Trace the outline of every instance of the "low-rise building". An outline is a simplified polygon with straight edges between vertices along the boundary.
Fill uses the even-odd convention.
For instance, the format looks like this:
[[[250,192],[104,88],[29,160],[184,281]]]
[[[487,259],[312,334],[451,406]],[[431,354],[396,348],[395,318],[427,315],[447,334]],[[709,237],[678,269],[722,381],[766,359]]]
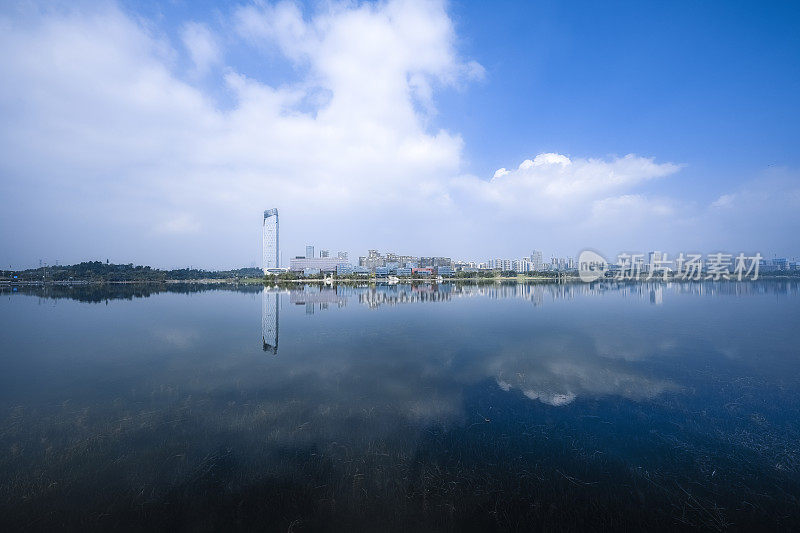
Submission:
[[[332,258],[296,257],[290,260],[290,265],[289,270],[294,271],[301,272],[307,269],[317,269],[322,272],[336,272],[338,264],[342,262],[337,258]]]
[[[439,276],[446,277],[450,277],[454,275],[454,271],[452,267],[448,266],[440,266],[436,269],[438,277]]]
[[[348,275],[353,274],[354,266],[348,263],[341,263],[336,266],[336,274],[340,276],[343,275]]]

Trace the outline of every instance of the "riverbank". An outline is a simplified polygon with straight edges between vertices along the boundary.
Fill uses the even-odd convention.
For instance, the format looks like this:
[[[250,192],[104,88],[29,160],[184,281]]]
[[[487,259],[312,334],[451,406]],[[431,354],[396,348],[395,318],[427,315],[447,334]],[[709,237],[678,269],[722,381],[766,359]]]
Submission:
[[[380,277],[346,278],[329,278],[325,279],[313,278],[272,279],[258,277],[236,278],[211,278],[152,280],[71,280],[67,281],[35,280],[0,280],[0,286],[10,287],[17,286],[73,286],[90,285],[94,286],[111,285],[216,285],[220,286],[237,285],[263,285],[267,286],[309,284],[334,285],[338,284],[351,285],[376,284],[465,283],[479,284],[500,283],[572,283],[581,281],[579,275],[565,274],[557,277],[521,275],[517,276],[471,277],[450,277],[439,279],[434,277],[406,278],[392,279]],[[694,282],[703,280],[649,278],[642,276],[638,278],[620,280],[613,278],[604,278],[596,281],[616,282]],[[796,274],[767,274],[759,276],[758,280],[800,280],[800,271]],[[734,277],[727,280],[723,278],[715,281],[737,281]]]

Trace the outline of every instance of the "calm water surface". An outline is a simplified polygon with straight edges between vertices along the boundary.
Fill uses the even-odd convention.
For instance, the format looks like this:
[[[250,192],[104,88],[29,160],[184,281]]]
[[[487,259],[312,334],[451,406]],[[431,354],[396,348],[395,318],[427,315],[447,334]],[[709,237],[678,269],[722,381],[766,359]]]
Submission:
[[[551,285],[439,285],[277,289],[141,288],[132,286],[4,289],[0,294],[0,529],[325,530],[576,530],[619,529],[798,530],[800,523],[800,289],[796,281],[713,284]]]

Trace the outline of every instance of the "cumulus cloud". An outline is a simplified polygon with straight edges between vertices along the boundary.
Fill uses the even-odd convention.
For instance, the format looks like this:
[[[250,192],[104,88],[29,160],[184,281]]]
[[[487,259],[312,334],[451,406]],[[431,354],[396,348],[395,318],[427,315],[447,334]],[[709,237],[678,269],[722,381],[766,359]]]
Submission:
[[[524,160],[516,170],[510,171],[503,168],[497,170],[490,182],[480,184],[484,190],[490,193],[489,198],[499,202],[513,199],[520,200],[520,195],[527,195],[521,199],[525,201],[531,197],[535,199],[566,199],[593,198],[603,194],[607,194],[637,185],[646,181],[671,175],[678,171],[681,166],[670,163],[657,163],[651,158],[640,157],[632,154],[607,160],[578,158],[573,160],[564,155],[555,153],[542,153],[531,159]]]

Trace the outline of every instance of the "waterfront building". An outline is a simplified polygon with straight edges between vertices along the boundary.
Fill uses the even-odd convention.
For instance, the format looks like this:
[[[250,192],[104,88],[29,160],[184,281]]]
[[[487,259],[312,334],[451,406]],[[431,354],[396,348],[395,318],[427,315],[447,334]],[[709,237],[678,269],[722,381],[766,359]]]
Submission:
[[[376,277],[385,277],[389,275],[389,268],[385,266],[380,266],[375,268],[375,273]]]
[[[451,258],[447,257],[419,257],[419,267],[424,267],[452,266],[452,262]]]
[[[475,269],[478,265],[474,262],[460,260],[462,261],[454,261],[452,266],[453,266],[454,271],[458,272],[463,271],[466,269]]]
[[[408,267],[398,267],[396,270],[396,275],[399,276],[405,276],[410,277],[412,274],[412,268]]]
[[[428,277],[433,275],[433,268],[429,267],[419,267],[415,268],[412,268],[412,275],[419,277]]]
[[[529,258],[525,257],[520,259],[513,262],[513,270],[518,273],[526,273],[530,272],[534,270],[533,263]]]
[[[772,260],[772,264],[775,268],[777,270],[786,270],[788,267],[788,262],[786,258],[775,258],[773,259]]]
[[[341,262],[336,258],[294,257],[290,262],[289,270],[296,272],[303,272],[307,269],[316,269],[322,272],[335,272],[338,266]]]
[[[497,270],[506,271],[513,270],[513,260],[497,258],[490,262],[490,267]]]
[[[263,214],[262,229],[262,269],[265,274],[280,268],[279,259],[279,230],[278,211],[276,207],[272,209],[265,210]]]
[[[437,275],[445,277],[448,277],[453,276],[454,272],[453,268],[449,266],[440,266],[436,268],[437,274]]]
[[[533,250],[530,256],[530,260],[532,264],[532,269],[536,271],[541,270],[543,266],[542,252],[537,250]]]
[[[367,256],[363,256],[359,258],[359,266],[364,267],[370,270],[374,270],[377,266],[385,266],[386,259],[376,250],[369,250]]]
[[[341,263],[336,265],[336,275],[348,275],[353,274],[353,265],[346,263]]]
[[[410,262],[418,263],[420,259],[415,256],[403,255],[399,255],[392,252],[388,252],[385,257],[385,262],[396,262],[400,265],[404,265]]]

